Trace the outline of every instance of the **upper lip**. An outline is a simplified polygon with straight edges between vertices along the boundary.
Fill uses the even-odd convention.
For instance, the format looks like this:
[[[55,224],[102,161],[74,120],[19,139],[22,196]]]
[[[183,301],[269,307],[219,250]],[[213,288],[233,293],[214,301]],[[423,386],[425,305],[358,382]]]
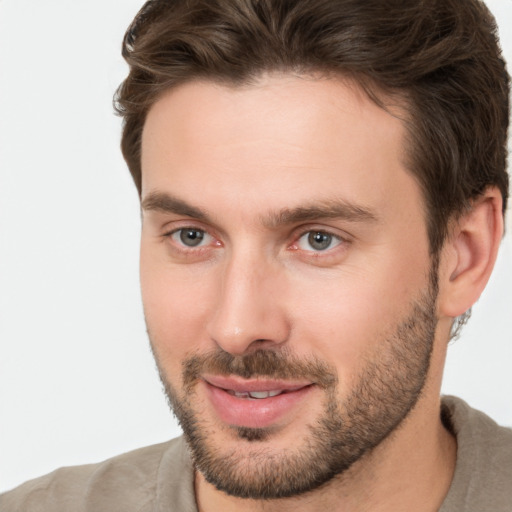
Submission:
[[[203,380],[212,386],[223,389],[238,392],[277,391],[294,391],[308,386],[314,383],[310,381],[296,380],[294,381],[290,380],[268,379],[245,379],[235,376],[203,375]]]

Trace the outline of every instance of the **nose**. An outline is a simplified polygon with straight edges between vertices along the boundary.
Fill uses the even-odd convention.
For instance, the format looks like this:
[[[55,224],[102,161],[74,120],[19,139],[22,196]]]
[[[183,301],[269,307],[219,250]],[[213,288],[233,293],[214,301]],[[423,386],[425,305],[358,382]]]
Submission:
[[[285,298],[286,294],[286,281],[283,270],[276,264],[250,255],[233,255],[226,263],[219,279],[219,288],[214,310],[207,327],[209,335],[214,342],[225,351],[235,355],[242,355],[257,349],[271,348],[285,343],[289,337],[290,327],[286,312]]]

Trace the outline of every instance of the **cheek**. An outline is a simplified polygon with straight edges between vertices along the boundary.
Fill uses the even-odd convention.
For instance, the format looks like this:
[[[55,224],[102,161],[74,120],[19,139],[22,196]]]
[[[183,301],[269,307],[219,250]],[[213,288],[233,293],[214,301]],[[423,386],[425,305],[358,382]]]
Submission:
[[[324,294],[311,294],[300,302],[295,309],[296,313],[294,324],[300,336],[298,343],[304,343],[304,350],[310,350],[312,354],[336,366],[341,382],[348,380],[357,373],[365,354],[372,348],[379,332],[383,330],[389,321],[388,315],[383,311],[382,302],[375,300],[374,294],[375,290],[359,286],[352,294],[350,289],[347,285],[333,284],[328,287],[324,287]]]
[[[304,344],[302,351],[311,353],[334,365],[338,371],[340,382],[353,383],[369,360],[375,358],[379,351],[383,349],[384,343],[395,331],[398,325],[410,312],[411,304],[425,284],[423,278],[424,270],[410,269],[403,272],[396,271],[401,267],[392,265],[388,268],[378,268],[374,272],[364,271],[344,272],[321,282],[309,283],[303,281],[298,287],[301,291],[300,298],[293,306],[295,331],[301,335],[298,343]]]
[[[206,280],[189,268],[185,273],[182,268],[178,273],[171,265],[160,263],[151,258],[145,256],[142,250],[141,255],[141,269],[140,273],[142,297],[146,322],[151,343],[160,363],[167,371],[180,368],[180,364],[186,355],[207,345],[208,341],[205,336],[205,326],[207,321],[211,294],[211,287]]]

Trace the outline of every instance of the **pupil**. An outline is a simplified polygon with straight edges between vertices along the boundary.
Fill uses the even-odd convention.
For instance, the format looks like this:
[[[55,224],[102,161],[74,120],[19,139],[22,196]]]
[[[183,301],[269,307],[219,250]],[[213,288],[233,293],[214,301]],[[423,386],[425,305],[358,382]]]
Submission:
[[[311,246],[312,247],[317,250],[323,250],[327,249],[330,245],[332,240],[332,236],[328,234],[321,232],[313,232],[309,234],[308,241]]]
[[[180,238],[183,243],[189,247],[193,247],[199,245],[204,238],[204,233],[198,230],[189,229],[187,230],[185,229],[180,232]]]

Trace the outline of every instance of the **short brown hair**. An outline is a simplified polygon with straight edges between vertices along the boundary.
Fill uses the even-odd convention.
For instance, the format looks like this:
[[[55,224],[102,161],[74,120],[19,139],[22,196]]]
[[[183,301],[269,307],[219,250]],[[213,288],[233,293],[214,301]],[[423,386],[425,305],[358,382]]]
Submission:
[[[265,72],[279,71],[299,73],[323,72],[353,77],[376,99],[379,91],[397,95],[406,101],[408,117],[408,166],[422,188],[426,204],[431,253],[437,253],[446,238],[448,219],[462,211],[489,186],[496,186],[502,191],[504,212],[508,195],[508,178],[506,170],[509,111],[509,77],[499,46],[495,21],[483,2],[476,0],[150,0],[143,6],[126,33],[123,44],[123,55],[130,67],[129,75],[117,90],[115,108],[123,118],[122,151],[139,192],[141,188],[141,136],[147,112],[164,91],[192,79],[208,79],[236,85],[250,82]]]

